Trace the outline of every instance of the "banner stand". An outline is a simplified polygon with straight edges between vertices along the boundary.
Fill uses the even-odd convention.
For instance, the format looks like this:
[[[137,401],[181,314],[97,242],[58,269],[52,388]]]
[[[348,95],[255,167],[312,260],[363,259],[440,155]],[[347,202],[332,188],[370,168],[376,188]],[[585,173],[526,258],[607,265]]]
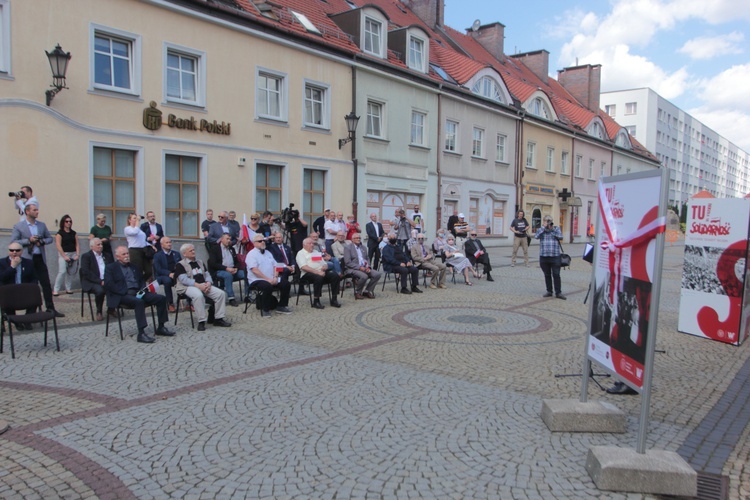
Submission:
[[[597,238],[591,284],[594,295],[589,307],[589,332],[586,336],[582,374],[591,373],[593,362],[641,394],[641,408],[636,450],[611,446],[594,446],[588,450],[585,469],[600,490],[684,496],[695,496],[697,492],[697,473],[675,452],[645,449],[657,328],[657,318],[666,225],[666,209],[669,181],[669,169],[600,178],[599,185],[599,209],[597,213]],[[580,432],[626,432],[626,415],[608,402],[587,402],[589,377],[582,377],[580,400],[544,400],[541,417],[551,431]],[[658,200],[658,205],[648,206],[643,200]]]

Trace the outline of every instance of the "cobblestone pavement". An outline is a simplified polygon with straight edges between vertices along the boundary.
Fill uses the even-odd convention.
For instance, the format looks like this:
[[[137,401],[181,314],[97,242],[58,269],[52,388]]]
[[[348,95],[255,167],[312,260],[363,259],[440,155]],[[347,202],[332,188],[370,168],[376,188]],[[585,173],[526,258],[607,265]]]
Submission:
[[[0,437],[0,498],[225,498],[229,497],[322,498],[642,498],[597,490],[584,469],[586,453],[594,445],[636,446],[640,397],[607,395],[590,383],[590,399],[611,401],[629,415],[626,435],[550,433],[540,418],[542,398],[578,398],[581,382],[579,377],[557,378],[553,375],[581,371],[588,306],[584,304],[591,266],[576,258],[572,269],[563,271],[563,290],[569,300],[543,299],[543,277],[537,265],[510,267],[509,248],[490,249],[496,282],[476,281],[472,288],[460,284],[408,296],[395,293],[392,283],[374,300],[355,301],[348,289],[341,309],[312,310],[304,296],[291,316],[260,317],[255,309],[228,308],[233,327],[198,332],[190,328],[189,316],[181,314],[175,338],[159,337],[154,345],[136,344],[134,337],[104,336],[104,325],[80,317],[80,295],[59,298],[56,303],[66,314],[60,327],[61,353],[42,345],[41,329],[16,335],[16,361],[7,352],[0,357],[0,417],[12,427]],[[694,467],[729,475],[731,498],[750,498],[748,407],[749,346],[733,347],[676,333],[682,246],[666,247],[659,321],[656,361],[647,447],[680,452]],[[128,333],[133,333],[132,313],[122,324]],[[577,245],[569,245],[572,256],[580,252]]]

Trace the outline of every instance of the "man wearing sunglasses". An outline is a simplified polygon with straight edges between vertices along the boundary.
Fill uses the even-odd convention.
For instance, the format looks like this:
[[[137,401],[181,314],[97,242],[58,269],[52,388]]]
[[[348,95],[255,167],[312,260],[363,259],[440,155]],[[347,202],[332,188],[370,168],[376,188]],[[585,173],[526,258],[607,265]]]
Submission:
[[[0,286],[7,285],[25,283],[37,283],[34,271],[34,266],[32,260],[27,258],[22,257],[23,247],[17,242],[11,242],[8,248],[8,257],[0,259]],[[18,330],[30,329],[32,325],[19,324],[16,325]],[[27,314],[34,312],[34,308],[26,311]],[[15,311],[8,311],[5,314],[15,314]]]
[[[218,244],[223,234],[228,233],[231,237],[231,245],[234,246],[237,242],[237,237],[232,232],[232,227],[229,223],[228,213],[226,211],[222,211],[218,216],[218,223],[215,223],[210,226],[206,240],[212,245]]]

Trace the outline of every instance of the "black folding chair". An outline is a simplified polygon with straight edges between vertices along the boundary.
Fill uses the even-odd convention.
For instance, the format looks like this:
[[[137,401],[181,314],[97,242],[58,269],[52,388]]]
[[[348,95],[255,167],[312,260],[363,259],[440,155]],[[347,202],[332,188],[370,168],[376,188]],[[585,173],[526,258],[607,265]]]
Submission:
[[[88,294],[88,299],[92,322],[96,320],[95,319],[92,302],[92,295],[95,295],[93,291],[86,292],[81,289],[81,317],[84,317],[84,296]]]
[[[2,318],[0,322],[0,353],[3,353],[3,342],[5,330],[5,326],[7,322],[11,348],[12,358],[15,359],[15,354],[13,338],[13,324],[44,322],[44,346],[47,346],[48,336],[48,321],[52,319],[55,334],[56,346],[58,353],[60,349],[55,311],[36,311],[42,304],[42,295],[38,284],[29,283],[0,286],[0,310],[2,310]],[[19,314],[8,314],[9,311],[33,310],[38,312]]]
[[[119,330],[121,340],[124,340],[124,336],[122,326],[122,318],[124,315],[124,310],[134,310],[134,307],[122,304],[120,304],[116,310]],[[153,305],[150,305],[153,327],[156,332],[156,325],[154,307]],[[108,337],[109,321],[110,315],[108,310],[106,316],[105,337]]]

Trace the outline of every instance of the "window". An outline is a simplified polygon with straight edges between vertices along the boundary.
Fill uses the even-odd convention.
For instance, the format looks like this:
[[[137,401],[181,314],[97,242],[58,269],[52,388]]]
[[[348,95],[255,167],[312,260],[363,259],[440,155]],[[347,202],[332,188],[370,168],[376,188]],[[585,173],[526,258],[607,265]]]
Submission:
[[[275,213],[281,213],[282,183],[282,167],[278,165],[258,164],[256,170],[256,212],[261,213],[268,211]]]
[[[309,169],[305,169],[303,176],[303,215],[311,226],[313,221],[324,214],[325,196],[325,178],[326,172],[322,170]]]
[[[593,180],[594,178],[594,165],[595,161],[594,159],[590,159],[589,161],[588,172],[588,179]]]
[[[445,127],[445,151],[457,152],[457,147],[458,123],[447,119]]]
[[[530,106],[529,112],[533,115],[546,119],[550,119],[551,114],[545,102],[541,98],[537,97],[532,102]]]
[[[126,32],[96,26],[92,26],[92,37],[91,44],[93,48],[91,68],[91,80],[93,88],[140,95],[140,37]]]
[[[600,178],[605,176],[606,170],[606,164],[605,162],[601,162],[600,171]]]
[[[408,57],[407,64],[409,68],[422,72],[425,72],[425,58],[424,49],[425,45],[423,40],[413,36],[409,36]]]
[[[127,225],[127,218],[128,214],[135,211],[135,163],[136,151],[97,147],[93,147],[93,174],[94,214],[102,213],[107,216],[108,222],[114,233],[121,233]]]
[[[199,233],[199,194],[200,190],[199,173],[200,159],[196,157],[172,155],[167,154],[165,160],[165,204],[166,214],[164,230],[166,234],[183,237],[197,237]]]
[[[382,123],[383,115],[383,105],[384,104],[372,101],[368,101],[367,108],[367,126],[366,135],[373,137],[383,137]]]
[[[549,172],[553,172],[555,171],[554,166],[554,155],[555,151],[553,147],[548,147],[547,150],[547,164],[546,171]]]
[[[11,74],[11,54],[10,47],[11,43],[10,34],[10,5],[9,0],[0,0],[0,74]]]
[[[563,151],[561,155],[561,174],[568,175],[569,175],[569,152]]]
[[[625,114],[628,115],[632,115],[637,113],[637,103],[635,102],[630,102],[625,104]],[[675,119],[675,124],[676,122],[676,117]]]
[[[536,168],[535,157],[536,147],[536,143],[529,141],[527,142],[526,163],[526,168]]]
[[[484,76],[473,85],[472,92],[498,102],[502,102],[501,92],[495,80],[488,76]]]
[[[599,122],[594,122],[590,125],[589,130],[589,135],[590,135],[599,139],[604,140],[605,137],[603,128]]]
[[[286,121],[286,80],[285,75],[272,72],[265,70],[258,70],[256,78],[256,109],[257,117],[275,120]]]
[[[329,129],[330,118],[329,95],[328,87],[324,85],[306,82],[304,90],[304,125],[306,126]]]
[[[496,155],[496,161],[501,162],[506,162],[506,148],[507,136],[502,134],[497,134]]]
[[[166,45],[164,65],[165,69],[166,101],[201,106],[205,106],[205,90],[204,53],[181,47]]]
[[[472,157],[484,158],[484,135],[485,131],[482,129],[474,127],[473,129],[472,150]]]
[[[382,30],[383,26],[381,22],[369,17],[365,17],[364,42],[364,51],[377,56],[382,57]]]
[[[575,177],[577,177],[581,178],[582,176],[582,156],[578,155],[576,156],[575,171]]]
[[[411,144],[414,145],[425,146],[425,129],[426,115],[423,113],[415,111],[412,111],[411,124]]]
[[[606,105],[605,108],[605,112],[611,117],[615,117],[616,115],[616,105],[612,104],[614,105]]]
[[[625,128],[630,135],[634,137],[635,137],[636,133],[636,126],[634,125],[630,125],[632,126],[626,126]]]

